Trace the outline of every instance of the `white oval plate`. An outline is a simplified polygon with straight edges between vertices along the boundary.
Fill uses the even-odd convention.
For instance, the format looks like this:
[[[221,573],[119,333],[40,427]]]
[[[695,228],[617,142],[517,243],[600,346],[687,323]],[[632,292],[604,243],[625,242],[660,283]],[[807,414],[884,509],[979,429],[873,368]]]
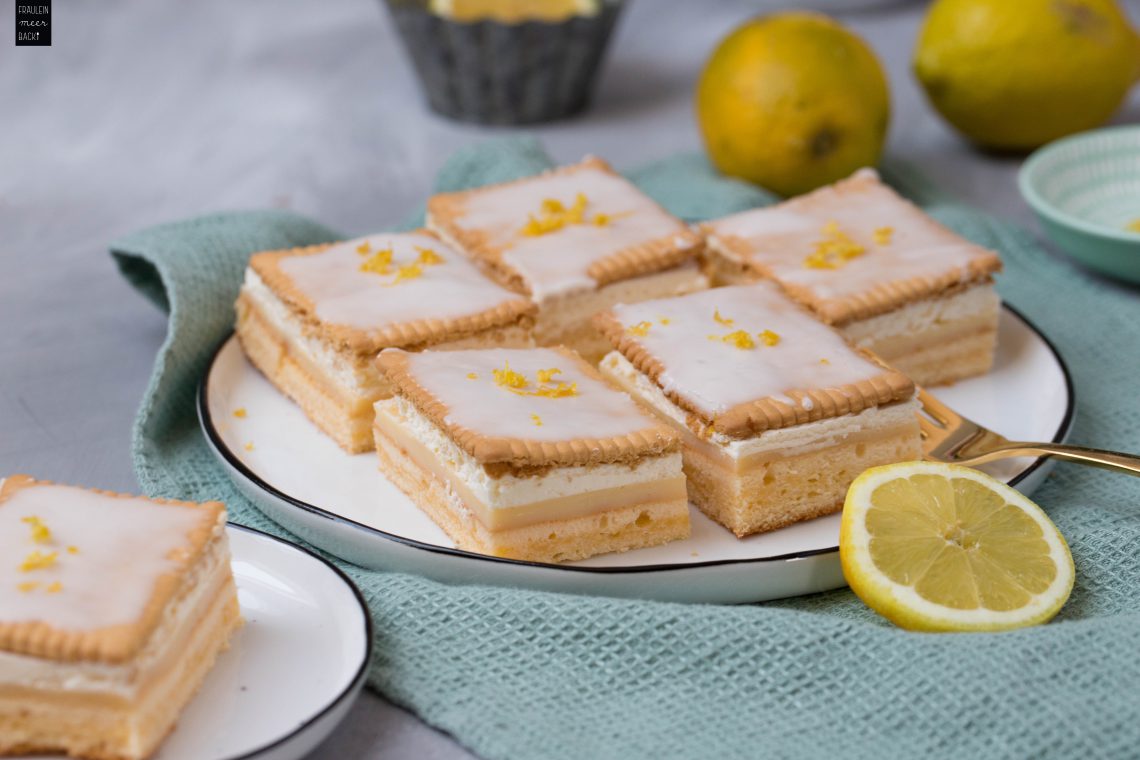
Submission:
[[[447,582],[507,585],[559,591],[692,602],[751,602],[816,592],[844,585],[838,559],[838,514],[740,540],[692,508],[692,536],[685,541],[560,565],[499,559],[455,549],[453,542],[402,493],[379,473],[374,453],[349,456],[323,434],[246,360],[235,338],[230,338],[218,349],[199,391],[199,415],[206,438],[240,490],[269,517],[316,546],[364,567],[416,573]],[[1009,437],[1027,440],[1062,441],[1071,427],[1073,408],[1071,381],[1062,360],[1045,338],[1020,315],[1006,307],[1001,316],[996,364],[991,374],[937,389],[937,395],[954,408]],[[986,469],[1028,494],[1046,475],[1045,459],[1001,461]],[[244,419],[233,416],[239,407],[247,410]]]
[[[231,524],[228,528],[239,600],[245,623],[209,674],[152,760],[297,760],[315,748],[344,718],[364,684],[371,647],[371,620],[359,591],[342,572],[311,552],[259,531]],[[34,760],[51,760],[39,754]]]

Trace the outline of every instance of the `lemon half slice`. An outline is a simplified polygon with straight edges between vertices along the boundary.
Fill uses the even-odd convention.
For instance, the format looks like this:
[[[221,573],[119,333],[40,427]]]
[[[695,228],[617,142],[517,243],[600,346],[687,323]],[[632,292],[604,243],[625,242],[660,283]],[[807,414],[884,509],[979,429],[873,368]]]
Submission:
[[[1074,582],[1074,565],[1066,541],[1042,510],[1019,492],[981,472],[961,466],[926,462],[908,462],[873,468],[860,475],[848,490],[841,522],[840,557],[844,574],[853,591],[869,606],[903,628],[926,631],[997,631],[1041,623],[1053,618],[1068,598]]]

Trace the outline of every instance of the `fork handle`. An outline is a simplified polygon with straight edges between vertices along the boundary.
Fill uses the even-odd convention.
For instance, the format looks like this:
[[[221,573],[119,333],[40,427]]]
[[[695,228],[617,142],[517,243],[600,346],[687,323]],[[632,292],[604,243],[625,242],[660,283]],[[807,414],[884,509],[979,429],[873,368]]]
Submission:
[[[1140,476],[1140,456],[1065,444],[1011,442],[1000,447],[971,458],[971,463],[976,463],[1018,456],[1049,456],[1059,459],[1102,468],[1133,475]]]

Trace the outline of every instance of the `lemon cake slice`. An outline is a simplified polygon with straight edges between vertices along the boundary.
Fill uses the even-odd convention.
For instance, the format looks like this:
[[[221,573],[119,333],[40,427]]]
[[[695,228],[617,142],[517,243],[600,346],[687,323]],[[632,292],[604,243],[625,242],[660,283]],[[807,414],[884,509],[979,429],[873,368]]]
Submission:
[[[539,345],[568,345],[595,362],[609,347],[590,321],[594,314],[617,303],[680,294],[708,287],[695,262],[701,238],[599,159],[591,157],[578,163],[518,181],[432,197],[428,203],[428,226],[474,259],[506,286],[529,294],[538,307],[534,334]]]
[[[973,244],[950,231],[882,183],[875,171],[864,168],[848,179],[771,207],[751,210],[705,224],[708,269],[715,282],[729,284],[764,278],[773,280],[826,323],[837,328],[852,345],[869,350],[922,385],[936,385],[988,372],[994,360],[1000,304],[991,279],[1002,266],[998,254]]]
[[[350,454],[372,449],[372,404],[391,393],[373,361],[380,350],[390,347],[446,350],[469,347],[534,345],[531,333],[533,304],[490,280],[461,255],[425,230],[412,233],[374,235],[341,243],[258,253],[251,258],[236,306],[238,338],[248,358],[276,387],[299,404],[312,421]]]
[[[689,517],[678,437],[625,394],[608,386],[591,366],[569,349],[540,348],[411,353],[386,349],[378,359],[396,389],[394,397],[376,403],[375,434],[381,470],[453,539],[459,548],[494,556],[546,562],[560,562],[665,543],[689,536]]]
[[[689,497],[702,511],[741,537],[838,511],[850,482],[868,466],[919,458],[921,449],[913,382],[854,350],[837,333],[814,318],[770,283],[724,287],[674,298],[619,306],[596,319],[615,347],[598,366],[604,376],[633,395],[681,434]]]
[[[57,753],[100,760],[135,760],[149,756],[168,733],[241,622],[225,527],[226,512],[222,504],[154,500],[58,485],[16,474],[0,482],[0,754]]]

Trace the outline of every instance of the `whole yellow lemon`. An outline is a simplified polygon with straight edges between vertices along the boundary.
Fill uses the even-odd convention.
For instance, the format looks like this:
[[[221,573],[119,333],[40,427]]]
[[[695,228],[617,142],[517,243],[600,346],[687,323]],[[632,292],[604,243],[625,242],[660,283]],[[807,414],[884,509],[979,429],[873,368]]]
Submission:
[[[1000,149],[1030,149],[1067,134],[1095,127],[1107,120],[1118,107],[1140,71],[1140,41],[1114,0],[936,0],[929,10],[919,36],[913,69],[935,108],[966,137],[982,146]]]
[[[706,149],[714,165],[725,174],[742,178],[784,195],[799,194],[844,177],[861,167],[877,163],[890,119],[889,93],[885,74],[876,56],[861,39],[830,18],[811,12],[787,12],[756,18],[737,28],[718,45],[702,71],[696,91],[695,111]]]

